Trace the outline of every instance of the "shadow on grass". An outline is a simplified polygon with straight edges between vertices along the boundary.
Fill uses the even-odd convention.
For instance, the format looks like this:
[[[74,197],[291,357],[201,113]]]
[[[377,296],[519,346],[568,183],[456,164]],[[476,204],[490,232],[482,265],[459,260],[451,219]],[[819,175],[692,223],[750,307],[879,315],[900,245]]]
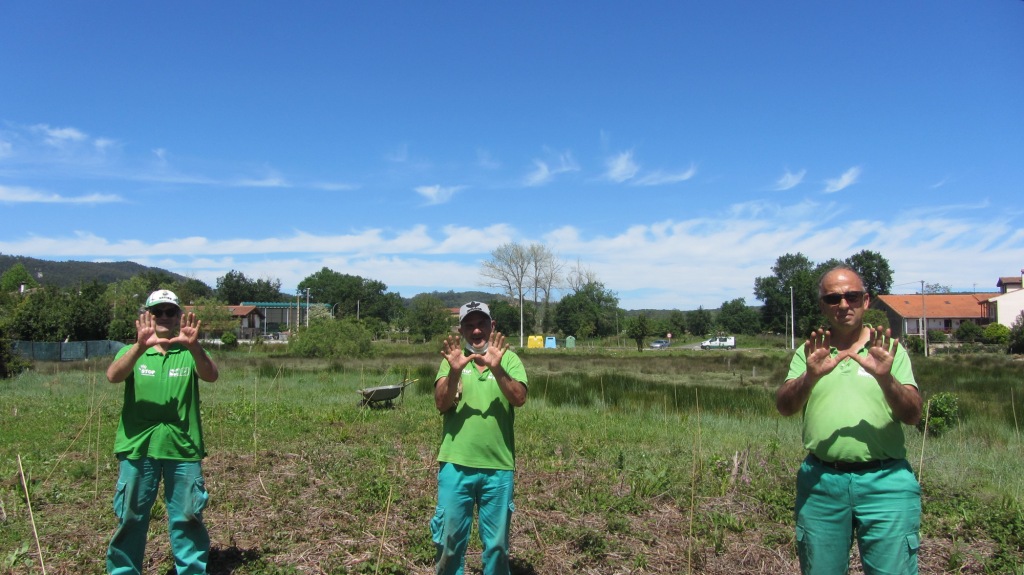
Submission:
[[[236,546],[226,547],[227,548],[214,547],[210,549],[207,571],[208,575],[229,575],[240,567],[260,560],[261,554],[259,550],[255,548],[251,549],[241,549]],[[176,575],[176,570],[173,565],[165,573],[165,575]]]

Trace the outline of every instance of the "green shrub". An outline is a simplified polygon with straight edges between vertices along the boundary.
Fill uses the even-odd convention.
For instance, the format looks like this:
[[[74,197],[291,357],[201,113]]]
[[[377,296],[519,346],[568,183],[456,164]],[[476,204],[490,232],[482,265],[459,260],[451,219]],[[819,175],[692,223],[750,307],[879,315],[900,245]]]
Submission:
[[[915,336],[907,336],[899,341],[906,347],[909,352],[917,354],[924,354],[924,343],[923,338]]]
[[[983,336],[983,330],[978,324],[972,321],[962,322],[955,332],[955,337],[959,342],[972,343],[981,340]]]
[[[336,320],[318,321],[292,335],[289,341],[288,348],[290,352],[300,357],[337,358],[359,358],[372,356],[371,333],[355,320],[344,319]]]
[[[222,334],[220,339],[223,346],[228,349],[233,349],[237,347],[238,343],[238,339],[234,332],[229,331]]]
[[[1001,345],[1005,346],[1009,344],[1010,336],[1010,329],[1002,324],[996,323],[991,323],[984,328],[983,335],[983,342],[988,344]]]
[[[927,338],[930,343],[944,343],[948,340],[948,336],[944,331],[936,329],[928,330],[927,334]]]
[[[954,428],[959,421],[960,417],[959,400],[955,394],[948,392],[940,392],[927,401],[925,415],[917,425],[918,429],[924,433],[926,423],[929,436],[937,437]]]

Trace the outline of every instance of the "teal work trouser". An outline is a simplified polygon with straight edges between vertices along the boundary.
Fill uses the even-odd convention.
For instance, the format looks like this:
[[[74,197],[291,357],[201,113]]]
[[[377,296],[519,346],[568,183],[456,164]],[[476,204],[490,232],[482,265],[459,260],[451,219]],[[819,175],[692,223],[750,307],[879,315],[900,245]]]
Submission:
[[[209,535],[201,519],[201,513],[207,504],[208,498],[199,462],[182,462],[145,458],[137,460],[120,459],[119,476],[113,504],[115,514],[120,521],[109,544],[106,560],[108,574],[114,575],[141,575],[151,510],[156,498],[160,480],[164,481],[164,498],[167,514],[171,546],[178,575],[205,575],[210,545]]]
[[[848,572],[852,540],[855,532],[865,575],[914,575],[918,573],[918,552],[921,509],[920,486],[906,460],[890,460],[876,469],[861,471],[838,471],[825,466],[813,457],[808,457],[801,465],[797,478],[796,521],[796,537],[801,568],[803,575],[840,575]]]
[[[513,471],[470,468],[442,462],[438,474],[438,505],[430,526],[432,538],[436,547],[435,566],[437,575],[462,575],[466,550],[469,543],[474,507],[478,510],[478,528],[482,546],[482,566],[484,575],[506,575],[510,574],[509,551],[509,538],[511,514],[514,510],[513,497]]]

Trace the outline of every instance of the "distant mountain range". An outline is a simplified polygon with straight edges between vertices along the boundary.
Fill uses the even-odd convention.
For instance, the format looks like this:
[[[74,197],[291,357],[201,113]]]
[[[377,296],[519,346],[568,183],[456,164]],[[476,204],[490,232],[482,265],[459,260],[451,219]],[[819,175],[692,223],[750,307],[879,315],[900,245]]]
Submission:
[[[50,261],[21,256],[15,256],[0,254],[0,275],[20,262],[38,283],[42,285],[51,285],[63,288],[96,281],[102,284],[108,284],[129,279],[134,276],[147,273],[165,275],[176,281],[183,281],[186,277],[160,268],[143,266],[137,263],[125,261],[115,262]]]

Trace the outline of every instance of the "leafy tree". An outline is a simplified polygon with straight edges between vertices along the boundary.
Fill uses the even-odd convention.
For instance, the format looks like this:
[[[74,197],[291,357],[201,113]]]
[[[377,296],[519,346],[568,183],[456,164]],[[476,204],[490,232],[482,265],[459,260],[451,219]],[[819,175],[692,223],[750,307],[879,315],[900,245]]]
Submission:
[[[697,310],[689,312],[687,320],[687,324],[689,329],[692,334],[702,337],[710,333],[713,325],[713,321],[710,312],[704,309],[701,305]]]
[[[182,305],[192,305],[197,301],[201,299],[209,299],[215,296],[214,290],[205,283],[198,279],[194,278],[189,278],[183,281],[177,282],[170,288],[178,297]],[[261,301],[278,301],[276,300],[258,300]]]
[[[8,292],[19,291],[23,284],[26,289],[38,287],[39,284],[21,262],[17,262],[6,271],[0,274],[0,291]]]
[[[216,280],[216,295],[221,301],[230,305],[238,305],[244,302],[277,302],[284,301],[284,295],[280,291],[281,281],[277,279],[264,279],[252,280],[246,277],[243,272],[232,270]]]
[[[240,326],[239,322],[231,313],[228,306],[215,298],[200,298],[191,309],[201,323],[200,329],[202,336],[219,337],[228,332],[235,333]]]
[[[874,309],[869,309],[864,312],[863,320],[864,324],[876,327],[881,326],[884,328],[890,328],[889,320],[885,313],[880,310]]]
[[[406,315],[406,319],[410,333],[420,336],[423,342],[430,341],[433,337],[450,333],[453,325],[453,321],[449,309],[437,297],[426,294],[420,294],[412,298],[410,307]]]
[[[866,291],[873,296],[889,294],[892,286],[892,270],[887,260],[878,252],[863,250],[846,259],[846,263],[860,275],[864,283]]]
[[[722,303],[717,320],[721,329],[728,333],[753,335],[760,332],[760,315],[757,310],[746,305],[743,297]]]
[[[960,342],[973,343],[982,339],[983,335],[983,330],[978,324],[972,321],[963,321],[954,333],[955,338]]]
[[[33,341],[61,341],[71,336],[73,329],[72,311],[70,299],[64,291],[54,286],[43,286],[24,297],[15,309],[9,325],[11,336],[17,339]]]
[[[924,292],[928,294],[948,294],[952,292],[952,290],[950,286],[940,284],[936,283],[925,283],[924,286]]]
[[[401,295],[387,292],[387,285],[380,281],[349,274],[343,274],[325,267],[319,271],[303,279],[298,285],[300,290],[309,289],[313,300],[330,304],[335,318],[345,317],[358,319],[375,318],[386,323],[394,322],[402,313],[403,304]]]
[[[507,336],[512,335],[519,335],[520,309],[503,300],[489,302],[489,306],[492,318],[496,324],[496,329]],[[534,308],[531,306],[526,306],[523,310],[524,315],[523,324],[527,326],[535,325],[534,316]]]
[[[796,332],[806,334],[821,324],[821,315],[818,306],[817,279],[814,275],[814,267],[811,261],[801,253],[784,255],[778,258],[772,269],[774,275],[756,278],[754,284],[754,296],[764,304],[762,308],[762,324],[764,329],[777,333],[782,333],[788,330],[792,298],[795,318]]]
[[[667,323],[667,333],[672,333],[674,337],[680,337],[686,333],[686,318],[684,313],[678,310],[671,310]]]
[[[0,326],[0,379],[8,379],[20,373],[29,367],[29,363],[23,358],[14,352],[13,347],[4,329]]]
[[[627,321],[626,330],[627,336],[635,341],[637,346],[637,351],[643,351],[644,338],[651,336],[649,321],[646,314],[641,313],[640,315],[631,318]]]
[[[585,284],[580,291],[562,298],[555,310],[555,325],[565,336],[574,335],[578,338],[584,338],[592,335],[602,337],[615,334],[618,328],[619,313],[617,295],[599,282]]]
[[[370,333],[352,317],[336,321],[319,321],[311,323],[309,327],[292,335],[288,344],[289,351],[297,356],[339,359],[372,357],[373,351]]]
[[[991,323],[984,327],[982,339],[984,343],[992,345],[1009,345],[1011,329],[999,323]]]
[[[74,341],[102,340],[106,338],[111,317],[111,308],[105,296],[106,288],[98,282],[95,281],[76,290],[72,290],[68,295],[70,308],[70,332],[67,337]]]
[[[1019,354],[1024,353],[1024,311],[1022,311],[1014,321],[1010,329],[1009,344],[1009,353]]]
[[[107,328],[107,338],[116,341],[128,342],[136,339],[137,333],[135,322],[138,318],[147,297],[152,291],[147,280],[139,275],[107,286],[104,298],[111,308],[111,316]]]
[[[864,250],[843,260],[830,259],[815,266],[804,254],[787,254],[778,258],[772,275],[755,279],[754,290],[755,297],[764,303],[762,310],[762,322],[765,329],[778,333],[785,329],[790,311],[790,291],[792,288],[792,306],[795,317],[795,329],[798,334],[805,334],[825,324],[818,302],[818,283],[822,274],[840,264],[847,265],[862,277],[866,289],[872,296],[888,294],[892,284],[892,271],[887,260],[878,252]]]

